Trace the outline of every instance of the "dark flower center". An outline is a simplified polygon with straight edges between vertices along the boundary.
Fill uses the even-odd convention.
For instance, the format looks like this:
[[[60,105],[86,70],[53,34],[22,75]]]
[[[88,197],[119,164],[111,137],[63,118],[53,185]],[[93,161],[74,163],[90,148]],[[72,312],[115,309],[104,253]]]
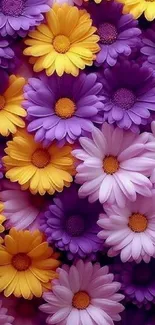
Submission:
[[[66,230],[70,235],[74,237],[79,236],[84,232],[85,226],[84,221],[82,217],[78,215],[73,215],[69,217],[66,222]]]
[[[132,270],[134,271],[133,274],[133,280],[134,284],[143,285],[144,285],[148,284],[151,280],[152,277],[150,265],[143,263],[144,264],[139,264],[135,265],[134,269]]]
[[[126,88],[121,88],[116,91],[115,92],[113,96],[113,101],[115,104],[123,109],[127,110],[131,108],[134,105],[136,98],[132,90],[130,90]]]
[[[115,42],[117,38],[118,34],[116,27],[112,24],[108,23],[104,23],[100,25],[98,29],[98,35],[100,36],[100,40],[102,44],[106,44],[109,45]]]
[[[3,14],[16,17],[20,15],[21,15],[23,8],[23,0],[2,0],[1,9],[3,13]]]

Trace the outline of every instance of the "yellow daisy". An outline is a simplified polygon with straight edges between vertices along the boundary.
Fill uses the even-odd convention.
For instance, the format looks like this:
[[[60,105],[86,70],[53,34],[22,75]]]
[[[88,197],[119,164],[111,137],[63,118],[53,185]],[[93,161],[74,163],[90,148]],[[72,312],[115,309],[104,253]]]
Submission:
[[[38,191],[40,195],[44,195],[47,191],[50,194],[54,194],[55,191],[61,192],[64,186],[69,187],[73,179],[72,176],[74,173],[73,163],[74,165],[74,159],[71,154],[72,146],[66,145],[60,148],[54,143],[48,148],[43,148],[41,144],[35,142],[33,136],[29,134],[24,130],[19,130],[13,138],[13,140],[7,142],[7,147],[4,152],[8,155],[2,158],[5,167],[7,171],[5,176],[13,182],[18,182],[25,189],[29,188],[33,195],[37,193]]]
[[[49,247],[47,242],[44,241],[42,233],[38,231],[32,233],[28,230],[22,231],[18,231],[14,228],[12,228],[9,233],[4,239],[4,244],[0,246],[0,292],[4,291],[4,296],[9,297],[12,293],[17,297],[22,297],[26,299],[32,299],[34,295],[36,297],[41,297],[45,287],[47,291],[49,281],[50,281],[57,277],[55,270],[61,263],[56,259],[52,248]]]
[[[17,127],[23,128],[25,127],[25,123],[21,117],[25,117],[27,115],[25,110],[21,106],[23,98],[23,88],[25,84],[25,79],[21,77],[16,77],[15,75],[11,75],[9,78],[9,86],[2,96],[1,94],[0,97],[0,134],[3,136],[7,136],[11,133],[16,133],[17,129]]]
[[[136,19],[138,18],[144,13],[145,18],[149,21],[152,21],[155,17],[155,0],[117,0],[125,5],[124,6],[123,12],[125,13],[129,13],[133,15]]]
[[[42,24],[37,26],[37,30],[31,31],[29,34],[29,38],[25,40],[25,44],[30,46],[23,51],[25,55],[31,56],[30,62],[35,65],[33,68],[35,72],[39,72],[45,69],[48,76],[52,75],[55,71],[60,77],[65,73],[77,76],[79,73],[79,69],[84,69],[86,65],[91,66],[96,56],[95,55],[100,49],[97,43],[99,40],[99,35],[94,34],[97,29],[92,26],[92,21],[89,14],[84,10],[80,10],[74,6],[70,6],[66,3],[62,5],[58,4],[54,4],[51,10],[46,15],[47,24]]]
[[[2,234],[5,230],[5,228],[3,224],[6,219],[4,215],[2,215],[2,210],[3,212],[4,207],[3,203],[0,202],[0,234]],[[0,235],[0,244],[4,243],[3,242],[3,239]]]

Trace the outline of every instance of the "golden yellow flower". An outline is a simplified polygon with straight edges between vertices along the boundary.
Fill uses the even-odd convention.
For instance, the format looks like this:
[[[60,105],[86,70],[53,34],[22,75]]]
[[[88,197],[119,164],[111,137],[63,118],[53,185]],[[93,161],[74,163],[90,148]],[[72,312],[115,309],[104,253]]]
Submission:
[[[22,297],[26,299],[32,299],[34,295],[36,297],[41,297],[45,287],[47,291],[47,289],[50,281],[57,277],[55,270],[61,263],[56,259],[52,248],[49,247],[47,242],[44,241],[42,233],[38,231],[32,233],[28,230],[22,231],[18,231],[14,228],[12,228],[9,233],[4,239],[4,244],[0,246],[0,292],[4,291],[4,295],[7,297],[13,294],[17,297]]]
[[[69,187],[73,179],[72,176],[74,173],[74,159],[71,154],[72,146],[66,145],[61,148],[54,143],[48,148],[43,148],[41,144],[35,142],[33,136],[29,134],[24,130],[19,130],[13,138],[13,140],[7,142],[7,147],[5,151],[7,155],[2,158],[5,167],[7,171],[5,176],[13,182],[17,182],[22,185],[23,189],[29,189],[35,195],[38,191],[40,195],[44,195],[47,191],[50,194],[54,194],[55,191],[61,192],[64,186]]]
[[[96,56],[95,55],[99,50],[99,46],[97,43],[99,40],[99,36],[95,34],[97,28],[92,26],[92,21],[89,14],[84,10],[80,10],[74,6],[70,6],[66,3],[62,5],[54,4],[51,10],[46,15],[47,24],[42,24],[37,26],[37,30],[32,31],[29,33],[29,37],[25,42],[29,47],[24,50],[25,55],[31,56],[30,62],[35,65],[33,68],[35,72],[39,72],[45,69],[48,76],[52,75],[55,71],[60,77],[65,73],[77,76],[79,73],[79,69],[84,69],[86,65],[91,66]]]
[[[131,14],[136,18],[138,18],[144,13],[145,18],[149,21],[152,21],[155,17],[155,0],[117,0],[125,5],[124,6],[123,12],[125,13],[129,13]]]
[[[21,77],[16,77],[15,75],[11,75],[9,78],[9,86],[7,90],[5,91],[3,95],[0,95],[0,134],[3,136],[7,136],[11,133],[16,133],[17,129],[17,127],[23,128],[25,127],[25,123],[21,117],[25,117],[27,115],[26,111],[22,108],[23,92],[23,88],[25,84],[25,79]]]

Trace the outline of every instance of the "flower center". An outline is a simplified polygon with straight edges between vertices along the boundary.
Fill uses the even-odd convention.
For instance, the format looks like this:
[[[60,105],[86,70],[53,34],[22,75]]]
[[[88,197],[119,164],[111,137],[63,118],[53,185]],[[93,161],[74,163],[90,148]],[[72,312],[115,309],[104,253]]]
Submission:
[[[130,90],[126,88],[121,88],[119,89],[115,92],[113,96],[113,100],[115,104],[123,109],[127,110],[131,108],[134,104],[136,100],[136,98],[133,92],[133,91]]]
[[[85,309],[89,306],[90,302],[90,298],[88,294],[87,293],[83,291],[80,291],[76,293],[73,298],[72,303],[73,307],[77,309],[81,309],[81,310]]]
[[[133,273],[133,281],[135,285],[137,284],[142,285],[147,284],[151,281],[152,277],[151,269],[150,268],[150,264],[148,267],[148,264],[142,263],[141,264],[137,264],[134,266]]]
[[[70,235],[74,237],[79,236],[83,233],[85,228],[85,224],[83,218],[81,216],[77,215],[72,215],[74,216],[71,216],[67,219],[66,224],[66,230]]]
[[[68,39],[69,38],[63,35],[59,35],[55,37],[53,41],[53,46],[55,50],[59,53],[65,54],[63,53],[65,53],[69,50],[70,46],[70,40]]]
[[[98,34],[100,38],[100,42],[103,44],[105,44],[109,45],[115,42],[117,38],[118,34],[116,27],[112,24],[108,23],[104,23],[100,25],[98,29]]]
[[[129,218],[129,222],[128,225],[129,227],[132,231],[140,233],[140,232],[144,232],[146,230],[148,222],[146,217],[144,215],[137,213],[132,214]]]
[[[4,15],[7,15],[16,17],[20,15],[21,15],[23,8],[23,0],[2,0],[1,7],[1,9]]]
[[[60,117],[66,119],[64,118],[69,118],[73,116],[75,111],[75,105],[73,101],[68,98],[61,98],[56,102],[55,107],[55,113]]]
[[[12,259],[12,264],[16,270],[20,271],[24,271],[28,269],[29,268],[31,264],[31,260],[29,256],[28,256],[24,253],[19,253],[15,255],[14,255]]]
[[[50,160],[50,156],[49,152],[45,149],[36,149],[36,150],[33,154],[31,160],[34,166],[38,167],[39,168],[43,168],[47,166],[49,164]]]
[[[119,163],[116,157],[112,156],[108,156],[104,158],[103,163],[103,167],[104,171],[108,174],[112,174],[116,172],[119,168]]]
[[[0,96],[0,110],[4,108],[5,104],[5,99],[1,94]]]

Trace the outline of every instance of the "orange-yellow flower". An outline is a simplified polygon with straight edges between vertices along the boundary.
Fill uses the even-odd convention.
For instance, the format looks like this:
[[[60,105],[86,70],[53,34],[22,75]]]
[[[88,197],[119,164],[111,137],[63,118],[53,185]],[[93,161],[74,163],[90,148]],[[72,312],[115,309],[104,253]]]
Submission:
[[[91,66],[96,56],[95,55],[99,50],[99,46],[97,43],[99,40],[99,36],[95,34],[97,28],[92,26],[92,21],[89,14],[84,10],[80,10],[74,6],[70,6],[66,3],[62,5],[58,4],[54,4],[51,10],[46,15],[46,24],[37,25],[37,30],[32,31],[29,33],[29,37],[24,43],[29,46],[24,51],[25,55],[31,56],[30,62],[34,65],[34,71],[39,72],[45,69],[48,76],[52,75],[55,71],[60,77],[65,73],[77,76],[79,72],[79,69],[84,69],[86,65]]]
[[[43,292],[49,287],[49,281],[50,281],[57,277],[55,270],[61,263],[56,259],[57,255],[53,253],[53,249],[49,247],[47,242],[43,240],[43,235],[38,230],[32,233],[28,230],[22,231],[18,231],[14,228],[12,228],[9,233],[4,239],[4,244],[0,246],[0,292],[4,291],[4,295],[7,297],[13,294],[17,297],[22,297],[26,299],[32,299],[33,296],[37,297],[41,297]]]
[[[21,77],[16,77],[15,75],[11,75],[9,78],[9,85],[6,91],[5,91],[3,95],[0,95],[0,134],[3,136],[7,136],[11,133],[13,134],[17,132],[17,127],[23,128],[25,127],[25,123],[23,119],[21,119],[27,115],[26,111],[22,108],[23,92],[23,88],[25,84],[25,79]]]

